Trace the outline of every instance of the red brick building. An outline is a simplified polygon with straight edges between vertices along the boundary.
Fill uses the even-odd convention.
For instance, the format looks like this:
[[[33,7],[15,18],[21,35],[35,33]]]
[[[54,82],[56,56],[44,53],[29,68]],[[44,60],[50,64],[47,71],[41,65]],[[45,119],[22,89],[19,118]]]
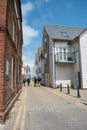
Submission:
[[[20,0],[0,0],[0,119],[4,118],[8,109],[8,107],[12,100],[15,96],[21,90],[22,84],[22,77],[21,73],[22,61],[22,49],[23,41],[22,36],[22,20],[21,5]]]

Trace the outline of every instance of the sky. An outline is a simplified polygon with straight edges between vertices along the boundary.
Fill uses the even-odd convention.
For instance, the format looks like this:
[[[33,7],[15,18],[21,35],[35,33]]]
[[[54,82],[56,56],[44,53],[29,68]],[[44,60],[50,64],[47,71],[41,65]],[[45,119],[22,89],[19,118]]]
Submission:
[[[23,21],[23,27],[22,25],[23,31],[23,57],[22,55],[23,61],[23,66],[29,65],[31,69],[31,72],[34,66],[35,58],[35,52],[37,52],[39,46],[41,46],[42,42],[43,28],[45,23],[46,24],[52,24],[68,26],[72,26],[87,27],[87,0],[21,0],[22,15]]]

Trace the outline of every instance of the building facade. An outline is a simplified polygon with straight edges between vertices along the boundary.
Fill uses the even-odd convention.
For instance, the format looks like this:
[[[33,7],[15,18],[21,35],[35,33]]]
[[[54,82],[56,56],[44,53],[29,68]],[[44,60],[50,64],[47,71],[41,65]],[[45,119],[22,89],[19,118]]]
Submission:
[[[87,79],[86,81],[87,75],[87,66],[86,68],[87,62],[86,58],[87,54],[87,43],[86,45],[87,39],[87,30],[84,28],[76,27],[72,27],[53,25],[45,25],[44,27],[42,43],[44,61],[44,75],[45,85],[47,86],[58,87],[62,82],[63,87],[66,87],[67,85],[68,84],[74,88],[77,88],[75,87],[79,86],[79,88],[87,88]]]
[[[21,5],[20,0],[0,0],[0,17],[1,15],[0,22],[0,117],[3,117],[6,110],[10,102],[17,93],[18,93],[22,86],[22,77],[21,73],[22,61],[22,47],[23,43],[22,28],[22,22]]]
[[[36,78],[41,77],[41,54],[42,50],[41,47],[38,47],[38,50],[35,54],[35,62],[34,71],[34,75]]]

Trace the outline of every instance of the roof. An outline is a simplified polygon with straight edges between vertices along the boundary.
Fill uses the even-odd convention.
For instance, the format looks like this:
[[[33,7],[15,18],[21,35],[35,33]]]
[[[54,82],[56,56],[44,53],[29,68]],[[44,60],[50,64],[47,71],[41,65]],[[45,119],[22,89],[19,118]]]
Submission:
[[[85,28],[77,27],[64,26],[54,25],[44,25],[44,29],[45,27],[47,34],[48,32],[49,37],[56,40],[56,39],[65,40],[72,40],[80,35],[81,32],[84,31]]]

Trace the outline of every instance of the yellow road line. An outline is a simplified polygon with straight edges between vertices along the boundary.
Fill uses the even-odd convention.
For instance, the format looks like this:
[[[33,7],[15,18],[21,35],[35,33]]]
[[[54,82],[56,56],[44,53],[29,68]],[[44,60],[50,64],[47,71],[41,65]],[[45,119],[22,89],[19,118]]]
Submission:
[[[25,92],[24,99],[23,106],[24,104],[23,110],[23,114],[22,112],[23,115],[21,123],[20,130],[24,130],[25,119],[26,115],[26,94]]]
[[[18,124],[19,124],[19,120],[21,115],[22,109],[24,107],[21,106],[18,113],[16,120],[14,125],[13,130],[17,130]]]
[[[22,120],[20,130],[24,130],[25,119],[26,115],[26,105],[24,105],[23,117]]]

